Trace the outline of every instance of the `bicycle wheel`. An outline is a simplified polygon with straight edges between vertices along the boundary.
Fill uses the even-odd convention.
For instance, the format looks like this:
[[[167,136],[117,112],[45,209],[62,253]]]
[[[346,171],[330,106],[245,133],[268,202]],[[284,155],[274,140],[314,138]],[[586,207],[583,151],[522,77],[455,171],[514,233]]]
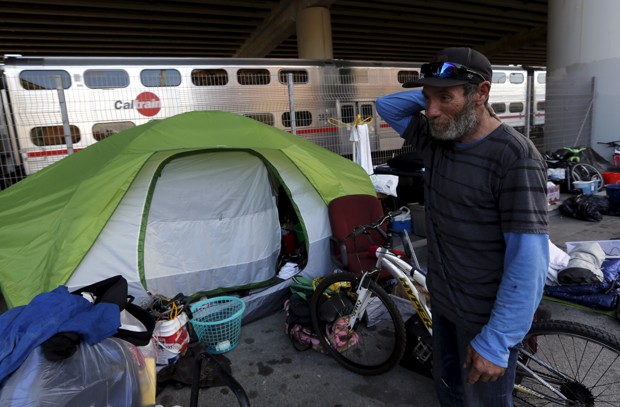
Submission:
[[[593,166],[589,164],[585,163],[577,163],[572,166],[570,172],[572,182],[577,181],[584,181],[597,180],[598,184],[597,191],[602,189],[604,186],[604,181],[601,173]]]
[[[323,347],[343,366],[349,370],[362,375],[376,375],[384,373],[393,368],[401,359],[405,350],[406,334],[404,323],[398,309],[385,291],[374,282],[370,283],[369,289],[371,300],[363,315],[352,330],[348,329],[347,325],[357,299],[356,291],[361,277],[349,272],[334,274],[322,280],[313,294],[311,304],[311,316],[313,327],[318,336]]]
[[[520,353],[519,360],[548,383],[555,391],[548,388],[531,374],[521,367],[517,367],[517,377],[514,395],[515,405],[532,406],[551,406],[555,405],[568,406],[620,406],[620,341],[614,336],[599,329],[574,322],[546,320],[534,323],[522,344],[524,350]],[[566,400],[554,392],[564,395]]]

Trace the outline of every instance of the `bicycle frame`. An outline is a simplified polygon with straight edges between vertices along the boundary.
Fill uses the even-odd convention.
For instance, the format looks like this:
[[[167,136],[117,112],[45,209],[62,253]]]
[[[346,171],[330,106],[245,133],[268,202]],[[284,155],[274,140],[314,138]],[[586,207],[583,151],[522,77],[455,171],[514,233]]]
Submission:
[[[376,269],[384,268],[399,282],[412,305],[420,317],[428,331],[432,336],[432,319],[429,304],[425,304],[421,296],[419,291],[415,286],[409,276],[417,283],[421,285],[424,289],[427,289],[426,285],[425,276],[417,269],[390,251],[386,248],[381,247],[377,249],[377,258]]]
[[[415,267],[402,259],[396,254],[391,251],[390,247],[391,233],[385,234],[381,228],[374,228],[386,238],[387,245],[383,247],[377,247],[375,253],[377,261],[374,269],[366,272],[362,275],[358,293],[358,297],[349,321],[348,326],[351,330],[364,313],[370,299],[368,293],[368,289],[369,281],[377,277],[380,270],[385,269],[400,283],[413,307],[422,320],[427,330],[432,336],[432,321],[429,303],[425,304],[419,292],[409,277],[426,289],[426,279],[420,270],[420,267],[408,235],[402,241],[409,246]]]
[[[432,335],[432,321],[430,307],[424,300],[413,282],[414,281],[426,290],[426,279],[420,268],[408,235],[403,241],[409,246],[411,252],[413,265],[407,262],[390,250],[391,233],[387,233],[386,238],[386,246],[376,248],[375,253],[377,260],[374,269],[366,272],[362,275],[357,294],[357,299],[348,322],[348,327],[351,331],[364,315],[370,299],[368,288],[370,281],[377,278],[380,270],[385,269],[400,284],[413,307],[420,318],[429,334]],[[419,360],[425,363],[432,355],[432,349],[420,341],[413,350]],[[377,229],[381,234],[381,229]]]
[[[528,374],[529,376],[534,378],[558,397],[557,400],[520,384],[515,384],[514,389],[555,403],[568,403],[568,398],[548,383],[548,380],[543,379],[541,375],[535,372],[520,361],[517,361],[517,368]],[[534,360],[538,365],[546,369],[553,374],[557,375],[562,379],[570,379],[560,372],[556,370],[533,355],[520,348],[520,353],[525,355],[530,359]],[[553,379],[550,375],[548,379]]]

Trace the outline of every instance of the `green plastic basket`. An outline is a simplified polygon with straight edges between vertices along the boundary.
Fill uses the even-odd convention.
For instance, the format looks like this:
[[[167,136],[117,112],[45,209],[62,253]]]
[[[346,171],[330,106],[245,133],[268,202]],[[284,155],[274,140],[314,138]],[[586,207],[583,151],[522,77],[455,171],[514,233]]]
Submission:
[[[208,352],[215,354],[219,354],[227,352],[235,348],[239,341],[240,336],[241,320],[246,306],[243,300],[236,297],[224,296],[220,296],[196,302],[189,307],[193,316],[190,321],[201,343],[205,345]]]

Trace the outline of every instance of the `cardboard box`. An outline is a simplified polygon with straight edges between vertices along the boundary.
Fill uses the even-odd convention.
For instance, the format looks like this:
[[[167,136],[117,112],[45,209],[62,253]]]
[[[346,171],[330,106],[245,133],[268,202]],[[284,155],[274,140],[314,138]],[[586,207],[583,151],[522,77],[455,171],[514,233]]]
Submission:
[[[548,191],[547,196],[549,205],[553,205],[557,204],[560,200],[560,186],[557,185],[552,182],[548,182],[547,185]]]

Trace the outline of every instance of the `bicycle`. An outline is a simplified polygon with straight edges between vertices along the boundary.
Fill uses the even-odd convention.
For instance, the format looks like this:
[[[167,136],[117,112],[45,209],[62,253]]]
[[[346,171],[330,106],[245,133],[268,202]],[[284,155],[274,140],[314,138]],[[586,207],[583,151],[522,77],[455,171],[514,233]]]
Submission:
[[[604,144],[611,148],[615,149],[614,150],[612,158],[614,167],[616,167],[620,165],[620,140],[615,140],[617,141],[605,142],[598,142],[598,144]]]
[[[546,153],[545,158],[547,163],[550,168],[566,168],[569,183],[568,188],[571,189],[574,182],[595,180],[597,183],[597,192],[603,189],[604,185],[604,180],[600,171],[595,167],[589,163],[581,162],[581,153],[587,150],[587,147],[579,147],[573,148],[565,147],[553,153]]]
[[[385,239],[386,243],[376,248],[377,261],[375,268],[358,275],[347,272],[338,272],[322,279],[312,296],[311,315],[313,327],[325,349],[345,368],[361,375],[377,375],[387,372],[399,363],[405,351],[407,338],[404,322],[391,294],[387,293],[378,280],[379,270],[386,269],[403,289],[415,311],[412,320],[417,328],[413,345],[408,347],[420,364],[429,364],[432,353],[432,320],[428,298],[424,298],[425,274],[421,269],[408,238],[406,243],[412,255],[409,262],[391,248],[391,232],[384,233],[381,226],[403,212],[403,208],[385,215],[371,225],[359,225],[349,236],[370,235],[370,231],[378,231]],[[537,320],[520,345],[515,388],[513,394],[514,402],[527,406],[546,405],[575,406],[620,405],[620,397],[617,391],[620,380],[620,340],[604,331],[575,322],[547,320]],[[343,342],[354,344],[347,347],[337,346]],[[333,325],[340,328],[332,332]]]

